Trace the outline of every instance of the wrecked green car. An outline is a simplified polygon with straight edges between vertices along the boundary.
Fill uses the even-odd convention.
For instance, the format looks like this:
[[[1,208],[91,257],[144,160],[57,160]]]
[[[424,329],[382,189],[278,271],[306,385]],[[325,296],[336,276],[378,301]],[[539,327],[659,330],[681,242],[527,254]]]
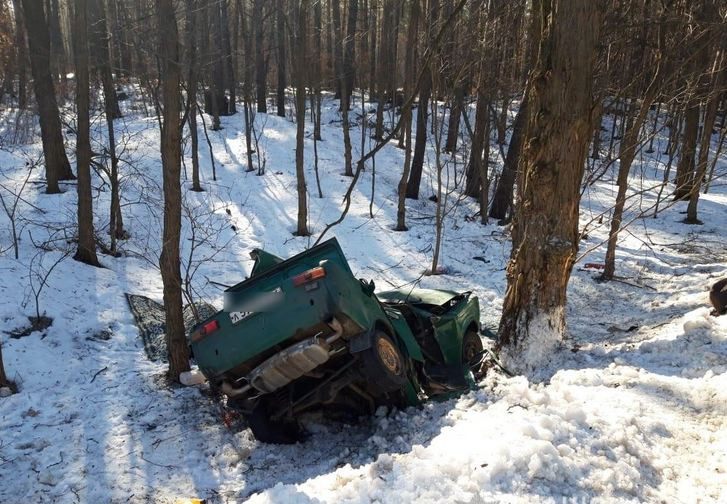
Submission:
[[[471,293],[407,288],[376,293],[373,281],[359,280],[354,276],[337,241],[332,239],[286,260],[257,249],[250,254],[255,261],[250,277],[224,291],[224,309],[199,324],[190,332],[189,341],[194,359],[211,384],[227,396],[227,403],[242,413],[256,438],[264,442],[281,443],[297,442],[302,433],[297,418],[302,413],[318,407],[357,414],[372,413],[381,405],[396,406],[415,405],[430,397],[465,390],[474,383],[472,370],[477,368],[484,348],[479,335],[479,302]]]

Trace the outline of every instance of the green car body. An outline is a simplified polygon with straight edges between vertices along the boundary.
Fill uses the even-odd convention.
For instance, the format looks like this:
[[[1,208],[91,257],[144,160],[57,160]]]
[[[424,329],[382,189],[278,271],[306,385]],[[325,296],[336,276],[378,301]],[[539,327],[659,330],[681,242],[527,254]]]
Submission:
[[[479,303],[474,295],[443,290],[403,289],[374,293],[374,283],[355,278],[337,241],[332,239],[285,260],[256,248],[251,254],[255,261],[250,277],[226,290],[224,309],[197,325],[189,336],[192,353],[200,369],[213,386],[219,387],[247,418],[256,436],[264,441],[282,442],[293,441],[296,435],[280,435],[284,431],[291,432],[297,414],[315,406],[343,403],[348,406],[362,404],[370,409],[382,404],[413,405],[430,396],[465,388],[472,383],[469,362],[482,347],[479,337]]]

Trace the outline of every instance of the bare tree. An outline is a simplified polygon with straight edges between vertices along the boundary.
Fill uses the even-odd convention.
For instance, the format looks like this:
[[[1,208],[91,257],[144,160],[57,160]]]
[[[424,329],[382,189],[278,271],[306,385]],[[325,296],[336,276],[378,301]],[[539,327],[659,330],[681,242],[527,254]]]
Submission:
[[[296,107],[296,170],[298,205],[298,211],[296,236],[308,236],[307,217],[307,191],[305,179],[304,162],[305,118],[306,89],[305,78],[307,67],[306,57],[307,53],[306,49],[307,35],[306,35],[308,0],[293,0],[295,4],[296,29],[295,34],[295,67]]]
[[[189,350],[186,342],[182,308],[182,291],[180,266],[181,198],[180,173],[181,169],[181,134],[180,113],[181,105],[180,92],[181,68],[179,60],[179,41],[173,0],[159,0],[157,4],[158,14],[159,51],[161,63],[162,100],[164,113],[161,139],[164,203],[164,218],[162,251],[160,258],[160,267],[163,283],[167,346],[169,365],[169,377],[178,381],[180,373],[189,370]]]
[[[93,225],[93,202],[91,190],[91,177],[90,173],[91,155],[89,111],[89,62],[87,8],[87,0],[75,0],[74,17],[74,53],[76,81],[77,130],[76,145],[77,172],[78,176],[77,189],[78,200],[77,209],[78,231],[78,245],[73,259],[94,266],[100,266],[96,253],[96,248]]]
[[[530,371],[536,361],[544,358],[563,337],[565,326],[566,287],[578,248],[578,226],[580,187],[592,126],[593,99],[592,94],[593,71],[600,24],[602,2],[583,2],[579,0],[538,0],[538,14],[542,27],[538,58],[528,85],[528,130],[523,158],[523,183],[512,229],[513,248],[507,271],[507,288],[500,325],[498,347],[506,361],[515,371]]]
[[[53,80],[51,74],[50,51],[50,38],[42,0],[22,0],[23,11],[25,24],[27,30],[34,89],[37,102],[46,170],[46,180],[47,184],[46,193],[51,194],[60,192],[58,180],[69,180],[74,178],[64,147],[61,124]]]

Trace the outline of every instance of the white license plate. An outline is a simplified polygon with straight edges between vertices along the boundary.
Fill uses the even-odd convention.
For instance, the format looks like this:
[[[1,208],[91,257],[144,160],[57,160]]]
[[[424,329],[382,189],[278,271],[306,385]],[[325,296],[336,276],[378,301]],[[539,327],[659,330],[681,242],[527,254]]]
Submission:
[[[238,323],[247,318],[253,314],[253,312],[230,312],[229,316],[231,321],[233,325]]]

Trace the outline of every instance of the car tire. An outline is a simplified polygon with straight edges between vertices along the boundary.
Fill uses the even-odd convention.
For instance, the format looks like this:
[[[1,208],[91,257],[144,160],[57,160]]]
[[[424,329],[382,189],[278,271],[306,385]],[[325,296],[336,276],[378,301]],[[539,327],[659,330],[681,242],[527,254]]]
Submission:
[[[389,336],[382,331],[376,330],[373,334],[370,348],[362,352],[362,372],[369,388],[377,395],[394,391],[402,388],[407,383],[406,362],[401,352]]]
[[[479,366],[484,348],[482,340],[476,330],[469,329],[465,334],[462,341],[462,363],[470,368],[477,379],[481,378],[482,374]]]
[[[267,402],[262,399],[252,410],[251,412],[245,415],[248,426],[256,439],[264,443],[279,444],[294,444],[302,439],[302,430],[296,421],[275,421],[270,418]]]

